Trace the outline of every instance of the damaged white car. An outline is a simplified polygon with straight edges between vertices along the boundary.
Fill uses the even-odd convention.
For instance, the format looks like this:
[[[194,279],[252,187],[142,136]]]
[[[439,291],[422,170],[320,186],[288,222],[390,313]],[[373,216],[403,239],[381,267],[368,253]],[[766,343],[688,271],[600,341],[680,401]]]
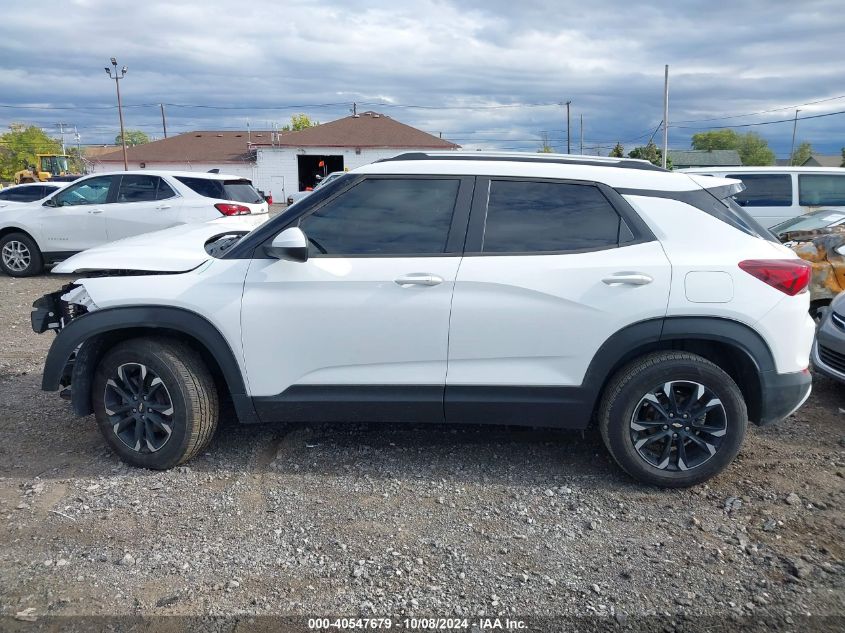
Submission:
[[[216,430],[221,402],[231,402],[240,422],[365,421],[508,424],[583,429],[595,418],[611,455],[624,470],[642,481],[664,486],[687,486],[706,480],[727,467],[740,449],[748,421],[766,425],[785,418],[808,398],[811,385],[808,363],[815,325],[807,314],[810,267],[728,199],[742,187],[737,181],[669,173],[644,161],[576,156],[447,152],[405,154],[343,174],[278,216],[244,235],[221,225],[184,228],[183,232],[111,245],[70,258],[57,270],[84,274],[82,279],[36,301],[31,316],[35,332],[58,331],[45,363],[42,388],[64,390],[78,415],[94,414],[106,441],[125,462],[158,470],[184,462],[202,451]]]

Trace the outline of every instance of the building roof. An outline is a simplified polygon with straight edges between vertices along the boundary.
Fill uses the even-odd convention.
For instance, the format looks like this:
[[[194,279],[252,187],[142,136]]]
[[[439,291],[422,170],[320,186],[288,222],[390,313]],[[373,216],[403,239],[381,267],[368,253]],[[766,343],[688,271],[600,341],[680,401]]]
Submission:
[[[367,111],[330,122],[282,135],[274,145],[278,147],[334,147],[420,149],[457,149],[458,145],[397,121],[380,113]]]
[[[89,146],[91,145],[82,147],[82,154],[84,158],[91,159],[95,159],[103,155],[111,153],[121,148],[116,145],[111,145]]]
[[[845,161],[842,155],[831,155],[811,154],[811,155],[801,166],[840,167]]]
[[[743,164],[737,150],[668,150],[668,158],[671,160],[674,167],[697,167],[720,166],[739,166]]]
[[[251,145],[270,143],[274,132],[268,131],[205,131],[199,130],[185,133],[136,146],[127,148],[128,160],[134,162],[179,162],[241,163],[251,158]],[[122,148],[93,159],[102,162],[123,162]],[[286,133],[275,133],[281,135]]]

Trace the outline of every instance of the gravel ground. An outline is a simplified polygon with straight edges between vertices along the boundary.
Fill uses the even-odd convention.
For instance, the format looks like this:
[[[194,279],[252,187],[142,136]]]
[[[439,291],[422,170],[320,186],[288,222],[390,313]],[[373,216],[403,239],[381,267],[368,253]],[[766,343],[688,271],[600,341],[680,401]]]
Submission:
[[[149,615],[460,616],[478,624],[481,617],[583,617],[579,622],[634,629],[659,621],[658,630],[714,630],[714,623],[771,623],[780,630],[842,630],[845,614],[845,479],[845,389],[820,377],[810,400],[798,413],[774,428],[751,428],[737,461],[720,477],[692,490],[666,491],[635,484],[611,463],[596,433],[577,434],[545,430],[434,426],[340,425],[273,425],[243,428],[225,421],[204,456],[168,473],[127,468],[109,452],[90,419],[75,418],[56,394],[39,391],[41,366],[53,335],[34,335],[29,328],[29,306],[34,299],[67,281],[58,275],[24,280],[0,279],[0,630],[33,630],[57,616]],[[529,630],[557,630],[549,619]]]

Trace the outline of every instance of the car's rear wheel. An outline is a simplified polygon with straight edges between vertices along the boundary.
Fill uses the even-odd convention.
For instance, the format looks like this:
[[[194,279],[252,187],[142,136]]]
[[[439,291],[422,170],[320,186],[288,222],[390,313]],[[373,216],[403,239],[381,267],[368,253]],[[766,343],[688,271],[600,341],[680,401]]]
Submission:
[[[191,348],[175,340],[164,338],[137,338],[120,343],[107,352],[99,364],[94,376],[92,400],[98,425],[107,442],[122,460],[135,466],[154,469],[166,469],[190,460],[208,444],[216,428],[218,420],[218,397],[213,378],[199,354]]]
[[[747,409],[741,392],[730,376],[715,364],[697,355],[679,351],[666,351],[649,354],[630,363],[615,374],[606,388],[599,412],[599,423],[606,446],[617,463],[632,476],[644,482],[666,487],[682,487],[700,483],[714,476],[728,466],[739,451],[747,426]]]
[[[0,268],[8,275],[15,277],[24,277],[37,275],[43,271],[43,257],[36,243],[27,235],[23,233],[11,233],[0,238]]]

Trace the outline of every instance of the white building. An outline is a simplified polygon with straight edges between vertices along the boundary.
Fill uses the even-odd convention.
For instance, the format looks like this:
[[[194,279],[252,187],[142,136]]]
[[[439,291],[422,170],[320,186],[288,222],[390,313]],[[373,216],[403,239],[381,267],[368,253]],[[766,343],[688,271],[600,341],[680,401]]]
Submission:
[[[273,196],[274,201],[284,202],[289,194],[315,185],[318,178],[334,171],[349,170],[402,152],[431,150],[458,149],[457,145],[375,112],[366,112],[294,132],[230,132],[200,131],[187,133],[128,149],[129,167],[136,170],[140,168],[203,171],[218,169],[223,173],[249,178],[258,189]],[[94,171],[120,170],[123,165],[122,150],[99,157],[95,164]]]

